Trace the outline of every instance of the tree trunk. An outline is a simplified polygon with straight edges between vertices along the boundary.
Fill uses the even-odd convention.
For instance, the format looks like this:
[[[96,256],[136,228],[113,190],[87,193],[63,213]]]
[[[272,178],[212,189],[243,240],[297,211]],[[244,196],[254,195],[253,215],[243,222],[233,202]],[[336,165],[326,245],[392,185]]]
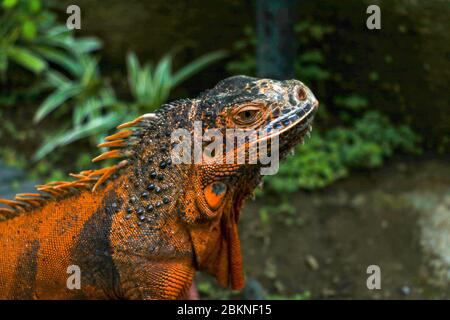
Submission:
[[[257,75],[260,77],[267,77],[277,79],[289,79],[295,77],[294,62],[296,47],[293,27],[294,25],[294,15],[296,0],[257,0]]]

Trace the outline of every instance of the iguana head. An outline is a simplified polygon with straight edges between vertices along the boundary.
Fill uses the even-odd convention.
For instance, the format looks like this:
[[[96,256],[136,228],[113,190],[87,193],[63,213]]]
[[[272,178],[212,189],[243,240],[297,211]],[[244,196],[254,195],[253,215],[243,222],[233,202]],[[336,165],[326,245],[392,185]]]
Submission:
[[[310,127],[313,117],[318,106],[318,102],[308,87],[297,80],[278,81],[269,79],[260,79],[244,76],[234,76],[221,81],[214,88],[203,93],[198,100],[198,106],[195,110],[195,119],[202,122],[205,129],[214,128],[224,130],[228,129],[243,130],[252,130],[259,131],[258,142],[282,134],[284,139],[280,142],[280,148],[284,156],[286,152],[303,139],[304,135]]]
[[[197,151],[194,145],[189,164],[184,164],[189,177],[184,187],[184,196],[180,198],[178,209],[182,218],[187,224],[190,232],[198,268],[206,270],[216,276],[220,284],[238,289],[245,285],[242,273],[242,262],[237,227],[240,210],[244,200],[253,193],[260,180],[262,164],[260,159],[263,155],[261,149],[265,145],[270,151],[270,160],[277,161],[285,156],[295,145],[301,141],[309,130],[318,102],[310,90],[302,82],[295,80],[278,81],[267,79],[259,79],[243,76],[236,76],[224,80],[192,101],[191,109],[178,124],[193,136],[191,147],[197,142]],[[234,131],[235,137],[243,133],[244,139],[240,141],[226,138]],[[172,154],[173,162],[179,164],[181,156]],[[173,136],[172,142],[181,144],[182,139]],[[238,160],[239,152],[243,152],[240,163]]]

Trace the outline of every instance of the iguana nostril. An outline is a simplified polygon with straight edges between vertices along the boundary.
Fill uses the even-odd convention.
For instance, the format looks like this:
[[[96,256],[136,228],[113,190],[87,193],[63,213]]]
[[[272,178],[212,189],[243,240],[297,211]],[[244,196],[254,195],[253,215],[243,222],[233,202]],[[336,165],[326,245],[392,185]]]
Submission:
[[[305,100],[307,98],[307,94],[305,89],[303,87],[299,87],[297,90],[297,98],[301,101]]]

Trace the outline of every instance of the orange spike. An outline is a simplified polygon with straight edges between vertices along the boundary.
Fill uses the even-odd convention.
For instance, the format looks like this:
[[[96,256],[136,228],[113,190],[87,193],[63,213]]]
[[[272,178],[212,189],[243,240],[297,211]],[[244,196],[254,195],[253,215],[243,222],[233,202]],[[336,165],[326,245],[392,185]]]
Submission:
[[[25,197],[18,194],[15,196],[15,200],[22,201],[26,200],[39,201],[44,201],[44,199],[40,197]]]
[[[83,178],[73,182],[72,185],[74,188],[78,188],[82,187],[84,188],[88,185],[97,180],[98,179],[94,178],[85,177]]]
[[[45,190],[47,192],[52,194],[56,196],[59,196],[61,194],[61,190],[56,188],[53,188]]]
[[[35,193],[19,193],[21,194],[17,194],[16,197],[41,197],[42,195],[43,194]]]
[[[118,170],[119,169],[124,167],[129,164],[128,160],[124,160],[120,161],[117,165]]]
[[[36,188],[39,191],[45,191],[53,188],[51,187],[53,186],[47,185],[37,185]]]
[[[78,179],[82,179],[86,177],[85,176],[79,173],[78,174],[72,173],[68,174],[73,177]]]
[[[42,205],[41,204],[41,202],[37,201],[34,199],[25,198],[17,197],[16,195],[15,199],[29,204],[34,207]]]
[[[63,190],[70,187],[72,183],[73,182],[65,182],[61,183],[55,186],[54,189]]]
[[[0,214],[5,214],[10,215],[8,214],[13,214],[16,212],[12,209],[6,208],[0,208]]]
[[[104,159],[111,158],[120,158],[121,156],[121,150],[115,149],[117,150],[114,150],[108,151],[98,156],[92,160],[92,162],[96,162]]]
[[[60,185],[66,183],[65,181],[53,181],[48,183],[45,185],[51,187]]]
[[[112,166],[114,167],[105,168],[103,169],[107,169],[103,174],[98,180],[92,189],[92,193],[93,191],[94,193],[97,188],[99,186],[105,181],[116,171],[117,167],[118,166]]]
[[[77,190],[84,189],[82,188],[86,187],[84,184],[74,183],[72,187]]]
[[[125,146],[125,140],[114,140],[116,141],[105,142],[97,145],[97,147],[101,148],[102,147],[121,147]]]
[[[43,191],[44,191],[54,197],[59,195],[59,192],[58,191],[51,188],[38,188],[38,190]]]
[[[92,170],[85,170],[79,173],[81,175],[85,178],[86,177],[95,170],[90,169]]]
[[[104,167],[106,168],[102,168],[100,169],[94,170],[90,173],[88,177],[94,177],[102,174],[110,167]]]
[[[19,201],[12,200],[0,199],[0,203],[3,204],[13,207],[17,206],[21,207],[26,206],[28,205],[24,203]]]
[[[73,186],[73,187],[78,189],[81,188],[85,188],[87,187],[87,183],[85,182],[78,182],[78,181],[74,183]]]
[[[105,138],[106,141],[113,141],[113,140],[125,138],[133,134],[133,131],[131,130],[127,130],[119,132],[118,132]]]
[[[117,125],[117,129],[121,129],[135,126],[142,120],[142,117],[139,117],[133,120],[122,124],[118,126]]]

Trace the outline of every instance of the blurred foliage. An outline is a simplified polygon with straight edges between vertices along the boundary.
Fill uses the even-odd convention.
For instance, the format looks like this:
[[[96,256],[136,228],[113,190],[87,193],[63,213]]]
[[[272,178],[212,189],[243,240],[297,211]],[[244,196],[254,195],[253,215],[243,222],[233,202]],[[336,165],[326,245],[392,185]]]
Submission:
[[[306,291],[302,293],[298,293],[290,296],[281,295],[277,294],[272,294],[267,296],[267,300],[310,300],[311,298],[311,293],[310,291]]]
[[[202,56],[176,71],[172,70],[172,54],[164,55],[155,65],[149,62],[141,64],[134,53],[129,53],[126,59],[128,87],[123,98],[123,90],[115,90],[109,78],[103,75],[98,57],[92,54],[102,46],[97,38],[78,38],[62,24],[58,22],[50,1],[38,0],[2,0],[0,35],[0,69],[3,81],[8,81],[18,68],[34,77],[36,85],[29,86],[25,92],[33,97],[33,103],[41,101],[33,118],[34,126],[38,126],[43,142],[34,155],[35,160],[43,159],[36,167],[36,172],[43,174],[56,171],[51,163],[64,159],[67,155],[62,147],[88,137],[88,152],[116,125],[153,110],[168,99],[172,90],[193,75],[225,55],[221,50]],[[396,152],[418,152],[418,138],[406,125],[395,125],[384,115],[372,109],[368,98],[356,92],[348,91],[341,74],[327,63],[328,57],[324,45],[336,32],[333,27],[305,20],[296,25],[295,29],[299,50],[295,64],[296,72],[299,78],[312,88],[321,103],[316,120],[312,137],[307,143],[296,148],[296,155],[283,162],[278,175],[266,178],[269,188],[281,192],[291,192],[301,188],[313,189],[325,186],[340,178],[348,175],[351,169],[373,168],[382,165],[385,160]],[[244,37],[234,44],[235,58],[226,65],[230,74],[255,74],[256,66],[255,55],[256,37],[252,28],[248,27],[244,29]],[[12,90],[0,93],[0,100],[13,105],[17,93]],[[77,169],[89,165],[89,157],[82,151],[74,162]],[[0,130],[8,135],[18,137],[24,134],[8,123]],[[378,80],[380,76],[375,70],[371,75],[371,80]]]
[[[356,119],[351,127],[338,126],[322,133],[320,132],[313,133],[311,139],[307,139],[305,144],[297,147],[295,156],[288,157],[285,162],[281,164],[278,174],[270,177],[266,181],[270,188],[280,192],[293,192],[300,188],[311,189],[325,187],[338,179],[348,175],[350,169],[358,169],[375,168],[381,166],[385,159],[393,155],[395,151],[401,151],[413,153],[421,152],[417,146],[418,138],[406,125],[394,126],[386,117],[375,111],[371,111],[364,113],[361,119]]]
[[[66,26],[58,22],[54,12],[45,8],[46,2],[39,0],[3,0],[0,13],[0,62],[0,71],[3,80],[7,76],[8,68],[11,61],[29,71],[38,74],[56,70],[56,65],[70,71],[75,71],[77,58],[81,55],[89,53],[99,48],[101,44],[95,39],[86,37],[75,39]]]
[[[225,51],[216,51],[211,53],[204,55],[181,68],[175,72],[172,71],[172,56],[168,55],[164,56],[155,67],[148,63],[143,66],[140,65],[135,54],[132,53],[127,56],[128,76],[128,82],[134,101],[130,105],[132,110],[154,110],[168,100],[171,90],[195,74],[203,69],[208,65],[226,56]]]
[[[36,125],[48,117],[56,127],[42,129],[41,133],[44,141],[35,153],[33,159],[37,161],[50,156],[57,157],[52,151],[59,147],[71,144],[78,140],[88,137],[91,147],[95,146],[108,131],[121,123],[135,118],[143,113],[152,111],[168,100],[173,89],[198,72],[226,55],[224,51],[216,51],[202,56],[174,72],[172,66],[172,55],[166,55],[155,65],[148,63],[141,65],[134,53],[129,53],[127,57],[127,76],[131,100],[118,97],[108,78],[102,75],[99,65],[99,59],[92,53],[101,47],[100,41],[94,38],[75,38],[74,33],[58,22],[51,1],[29,0],[3,0],[0,21],[0,70],[3,82],[8,81],[15,70],[8,70],[9,61],[13,61],[24,70],[35,73],[38,87],[28,88],[34,91],[34,97],[42,101],[34,116],[33,121]],[[17,94],[1,92],[0,100],[14,106]],[[42,172],[52,169],[45,162],[36,169]],[[13,127],[9,134],[16,134]],[[82,163],[86,161],[76,161]]]
[[[127,78],[133,101],[125,101],[118,99],[113,89],[101,75],[95,59],[91,57],[84,57],[80,61],[80,71],[73,75],[71,80],[52,74],[52,83],[54,90],[46,99],[38,109],[34,118],[35,122],[39,122],[51,112],[57,108],[62,107],[72,112],[72,124],[62,122],[60,134],[50,133],[43,145],[35,154],[34,159],[39,161],[57,147],[66,145],[83,138],[91,136],[98,138],[93,144],[99,142],[105,133],[119,124],[133,119],[143,113],[152,111],[167,101],[173,88],[204,68],[209,64],[225,56],[225,52],[217,51],[200,57],[174,73],[172,69],[172,56],[166,55],[154,67],[149,62],[141,66],[134,52],[127,55],[128,74]],[[62,115],[61,119],[71,119]]]
[[[283,162],[277,175],[266,177],[265,181],[270,191],[277,191],[280,195],[289,192],[294,192],[300,188],[311,189],[324,187],[349,174],[351,169],[363,169],[379,167],[385,160],[396,152],[420,153],[418,136],[406,125],[395,125],[385,116],[377,111],[371,110],[368,98],[345,90],[345,84],[337,72],[325,65],[326,61],[325,53],[321,51],[322,43],[327,41],[327,37],[332,37],[335,30],[330,26],[325,26],[309,21],[303,21],[294,26],[300,50],[296,58],[295,65],[297,77],[311,88],[321,103],[314,125],[315,131],[305,144],[297,146],[295,156],[291,156]],[[236,42],[234,47],[236,58],[227,65],[228,73],[256,75],[256,63],[254,54],[256,42],[255,34],[252,28],[248,27],[244,29],[244,38]],[[333,96],[331,102],[321,98]],[[329,108],[330,104],[335,108]]]

